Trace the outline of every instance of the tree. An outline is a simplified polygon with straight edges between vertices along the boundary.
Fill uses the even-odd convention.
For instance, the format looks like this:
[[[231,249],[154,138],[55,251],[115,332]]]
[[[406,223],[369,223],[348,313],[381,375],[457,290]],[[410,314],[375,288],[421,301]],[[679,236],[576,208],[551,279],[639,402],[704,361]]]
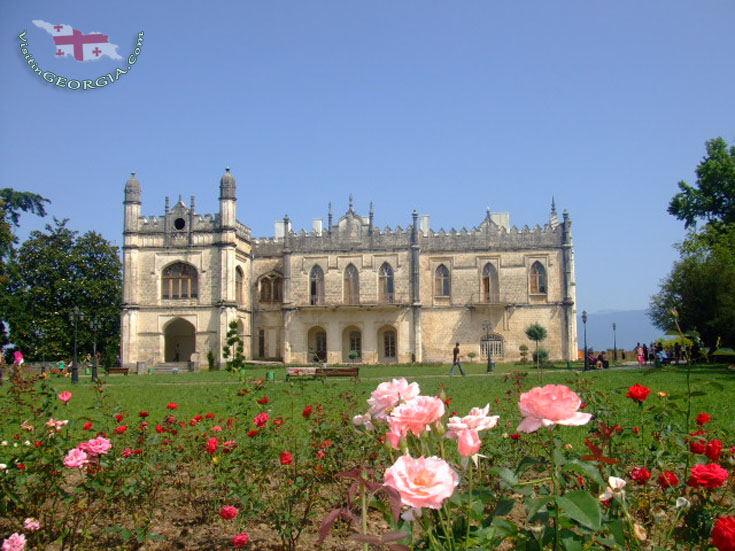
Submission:
[[[225,347],[223,347],[223,356],[226,361],[227,371],[239,370],[245,366],[244,347],[243,342],[239,334],[237,320],[230,321]]]
[[[527,328],[525,332],[529,339],[535,341],[536,345],[536,351],[535,353],[537,365],[537,371],[540,383],[541,379],[540,362],[539,349],[539,342],[545,340],[547,336],[547,331],[544,327],[537,323],[534,323]]]
[[[735,343],[735,147],[729,147],[721,137],[706,142],[707,155],[696,168],[697,182],[695,188],[681,181],[678,185],[680,190],[670,201],[668,212],[685,223],[690,232],[684,242],[678,245],[680,257],[669,275],[661,282],[660,291],[651,298],[649,316],[656,326],[666,331],[675,329],[673,307],[679,312],[679,323],[685,331],[698,331],[705,343],[712,346],[720,336],[727,344]],[[703,226],[697,227],[698,221],[705,221]]]
[[[696,170],[697,178],[696,187],[692,187],[683,181],[678,184],[680,191],[672,198],[667,211],[677,218],[685,222],[685,228],[695,228],[698,220],[705,220],[707,225],[718,227],[735,224],[735,146],[729,147],[723,138],[719,137],[706,142],[707,155],[700,163]]]
[[[122,273],[118,250],[97,233],[90,231],[80,237],[66,226],[67,220],[54,220],[54,225],[46,225],[45,232],[35,230],[20,247],[7,267],[10,279],[7,285],[7,308],[4,315],[11,328],[12,340],[28,359],[39,359],[43,354],[48,358],[67,359],[71,356],[73,345],[73,327],[69,320],[69,313],[75,305],[85,313],[85,320],[78,325],[79,350],[90,353],[94,336],[88,324],[95,316],[102,326],[97,335],[98,348],[109,363],[119,352],[119,325]]]
[[[680,246],[681,259],[675,263],[671,273],[662,281],[659,292],[652,297],[649,312],[649,316],[655,325],[666,332],[676,330],[672,308],[676,308],[679,314],[679,325],[686,331],[697,330],[706,345],[713,346],[719,337],[727,344],[735,344],[735,224],[721,231],[719,237],[713,242],[710,235],[706,240],[706,246],[698,236],[693,236]]]

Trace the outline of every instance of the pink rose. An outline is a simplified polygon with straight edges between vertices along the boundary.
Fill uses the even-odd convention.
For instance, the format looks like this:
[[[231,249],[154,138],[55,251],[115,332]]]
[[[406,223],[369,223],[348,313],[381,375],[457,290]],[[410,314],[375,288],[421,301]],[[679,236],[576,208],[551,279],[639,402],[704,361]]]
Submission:
[[[469,429],[479,431],[492,429],[497,423],[499,416],[489,416],[489,403],[483,408],[473,407],[467,416],[461,418],[457,416],[450,417],[448,424],[449,433],[446,435],[450,438],[456,438],[461,431]]]
[[[430,424],[438,422],[445,413],[445,406],[443,401],[437,397],[419,396],[411,400],[396,407],[388,418],[388,423],[392,433],[398,434],[404,437],[409,431],[418,436],[428,428]]]
[[[68,452],[67,456],[63,459],[64,465],[68,468],[80,468],[85,465],[88,461],[88,455],[83,451],[77,448],[74,448]]]
[[[96,438],[92,439],[87,442],[80,443],[77,447],[79,449],[86,452],[89,456],[94,456],[106,454],[112,447],[109,439],[100,436]]]
[[[519,407],[524,418],[517,428],[518,431],[529,433],[534,432],[542,427],[549,427],[557,424],[569,426],[576,426],[583,425],[589,422],[592,414],[579,412],[581,401],[578,395],[566,386],[549,384],[542,387],[536,387],[520,395]]]
[[[465,457],[473,457],[479,450],[482,443],[476,430],[470,429],[466,429],[459,432],[458,437],[458,448],[461,455]]]
[[[218,432],[222,431],[222,428],[218,425],[214,425],[211,430],[214,432]]]
[[[24,522],[24,528],[28,531],[30,532],[34,532],[40,529],[40,523],[37,519],[33,518],[26,518]]]
[[[386,486],[394,489],[400,494],[403,505],[419,508],[427,507],[434,509],[441,509],[442,502],[453,494],[455,488],[458,484],[459,478],[456,472],[442,459],[434,457],[414,459],[407,454],[398,458],[392,466],[385,471],[384,482]]]
[[[371,421],[371,413],[367,413],[363,415],[357,415],[352,418],[352,421],[355,426],[364,426],[366,430],[370,431],[374,430],[374,426]]]
[[[386,382],[380,383],[367,401],[370,406],[369,412],[373,418],[380,420],[385,420],[392,409],[399,405],[402,402],[406,402],[415,398],[419,395],[420,391],[418,384],[414,383],[409,384],[404,377],[400,379],[393,379],[392,382]]]
[[[72,397],[72,393],[68,391],[61,392],[58,396],[59,399],[66,404]]]
[[[14,533],[2,542],[2,551],[23,551],[25,547],[26,540],[23,534]]]

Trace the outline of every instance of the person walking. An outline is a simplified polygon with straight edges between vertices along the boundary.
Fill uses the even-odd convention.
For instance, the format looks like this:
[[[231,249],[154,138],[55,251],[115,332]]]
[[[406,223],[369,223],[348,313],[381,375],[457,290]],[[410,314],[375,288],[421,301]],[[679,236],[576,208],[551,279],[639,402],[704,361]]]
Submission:
[[[460,353],[459,342],[457,342],[453,350],[453,361],[449,376],[452,376],[454,372],[455,367],[459,367],[459,370],[463,376],[467,375],[466,374],[463,369],[461,363],[461,357]]]
[[[636,349],[636,355],[638,363],[638,367],[641,369],[645,360],[643,348],[638,342]]]

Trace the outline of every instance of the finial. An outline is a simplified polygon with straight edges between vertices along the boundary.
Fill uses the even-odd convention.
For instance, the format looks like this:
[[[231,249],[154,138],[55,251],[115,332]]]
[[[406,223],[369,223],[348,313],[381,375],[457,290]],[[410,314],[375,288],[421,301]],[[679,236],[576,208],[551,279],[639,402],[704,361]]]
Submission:
[[[134,177],[136,176],[136,172],[135,171],[131,171],[131,176]]]
[[[230,172],[230,167],[228,166],[226,166],[225,170],[226,172]]]
[[[178,202],[181,203],[182,201],[182,194],[179,194],[179,197]]]
[[[414,220],[418,218],[418,213],[416,209],[415,208],[412,212],[412,216]]]
[[[556,212],[555,199],[553,195],[552,197],[552,202],[551,209],[552,213],[555,212]]]
[[[369,209],[370,213],[373,213],[374,212],[373,207],[373,203],[371,200]]]
[[[491,217],[491,210],[489,206],[487,206],[486,209],[486,215],[489,220]]]
[[[191,209],[193,212],[195,205],[195,197],[193,194],[191,197]]]
[[[170,200],[169,196],[166,196],[165,199],[165,212],[168,213],[169,211],[169,204]]]
[[[563,217],[566,221],[569,217],[569,214],[567,210],[565,209],[563,212]]]
[[[349,209],[352,210],[353,208],[353,196],[350,192],[349,199]]]
[[[332,205],[331,200],[328,204],[328,213],[331,214],[332,212]]]

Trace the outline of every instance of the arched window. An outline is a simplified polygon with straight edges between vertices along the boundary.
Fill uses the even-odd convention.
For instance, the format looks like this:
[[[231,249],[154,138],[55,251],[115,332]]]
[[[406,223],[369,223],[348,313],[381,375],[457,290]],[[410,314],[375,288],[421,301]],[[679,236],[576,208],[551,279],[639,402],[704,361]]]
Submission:
[[[532,265],[530,274],[531,278],[530,287],[530,292],[533,294],[547,294],[547,284],[546,271],[542,264],[537,261]]]
[[[384,349],[383,351],[386,358],[396,358],[396,335],[395,331],[391,330],[386,330],[383,334],[383,343]]]
[[[349,264],[345,270],[344,275],[344,304],[359,304],[359,276],[357,270],[353,264]]]
[[[388,263],[383,263],[379,270],[378,295],[378,301],[382,303],[393,303],[395,298],[394,295],[394,286],[393,271],[391,267]]]
[[[437,267],[435,272],[434,289],[434,295],[440,297],[446,297],[450,296],[450,280],[449,271],[447,267],[442,264]]]
[[[192,265],[181,262],[177,262],[164,269],[162,275],[162,299],[184,299],[197,298],[198,294],[197,277],[197,271]]]
[[[499,302],[499,297],[498,278],[497,271],[491,263],[487,263],[483,268],[482,277],[482,302],[490,303]]]
[[[236,269],[236,279],[235,283],[236,299],[236,303],[241,306],[244,302],[244,277],[242,269],[238,266]]]
[[[283,298],[282,292],[283,286],[283,281],[281,277],[277,275],[270,275],[268,276],[264,276],[260,281],[260,302],[281,302]]]
[[[310,305],[319,305],[324,304],[324,273],[320,266],[315,265],[310,272]]]

